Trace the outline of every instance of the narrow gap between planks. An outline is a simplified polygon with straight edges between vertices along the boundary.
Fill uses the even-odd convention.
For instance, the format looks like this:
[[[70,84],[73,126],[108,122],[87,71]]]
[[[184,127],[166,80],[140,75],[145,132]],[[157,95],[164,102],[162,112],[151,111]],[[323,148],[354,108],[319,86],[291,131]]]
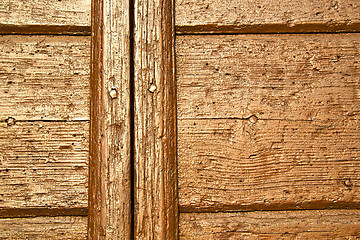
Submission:
[[[18,25],[4,24],[0,24],[0,34],[3,35],[53,35],[76,36],[91,36],[91,27],[89,26],[69,26],[63,25],[65,26],[56,25],[58,26],[44,25]]]
[[[130,37],[130,172],[131,190],[130,188],[131,205],[130,210],[131,208],[131,228],[130,239],[135,240],[135,218],[134,214],[135,210],[135,162],[135,110],[135,65],[134,61],[135,51],[135,38],[134,34],[135,26],[135,11],[134,13],[135,4],[134,0],[129,0],[129,8]]]
[[[340,24],[332,26],[325,23],[323,24],[299,24],[291,27],[285,24],[272,24],[250,25],[243,25],[239,26],[229,25],[206,25],[184,26],[176,26],[176,34],[179,35],[230,35],[253,34],[326,34],[349,33],[360,33],[360,23],[349,24]]]
[[[50,217],[65,216],[87,216],[88,214],[88,208],[86,207],[68,208],[43,208],[39,207],[39,208],[34,207],[32,208],[6,208],[0,209],[0,218],[16,218],[37,217],[41,217],[46,216]]]

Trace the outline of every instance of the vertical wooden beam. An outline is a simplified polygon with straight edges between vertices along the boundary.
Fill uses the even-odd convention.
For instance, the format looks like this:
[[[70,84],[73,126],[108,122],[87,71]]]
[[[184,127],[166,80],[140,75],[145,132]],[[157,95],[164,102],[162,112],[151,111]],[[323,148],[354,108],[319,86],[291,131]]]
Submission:
[[[177,239],[178,225],[176,153],[176,93],[174,72],[174,4],[172,0],[135,0],[134,16],[135,20],[134,37],[134,45],[135,113],[134,119],[135,135],[135,174],[134,207],[135,211],[134,228],[135,239],[161,239],[168,240]]]
[[[131,150],[130,135],[130,34],[129,0],[92,0],[92,29],[91,84],[91,114],[89,184],[89,239],[131,239],[131,175],[130,154]]]

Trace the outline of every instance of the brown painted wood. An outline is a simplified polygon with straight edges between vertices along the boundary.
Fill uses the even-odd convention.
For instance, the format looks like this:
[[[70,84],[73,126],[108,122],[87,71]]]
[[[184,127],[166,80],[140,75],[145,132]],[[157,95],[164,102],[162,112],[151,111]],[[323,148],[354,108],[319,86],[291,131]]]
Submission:
[[[58,0],[54,1],[50,0],[26,1],[0,0],[0,34],[12,34],[16,33],[27,34],[42,34],[90,34],[90,20],[91,0]]]
[[[18,121],[39,120],[89,120],[89,83],[90,41],[90,37],[52,36],[11,36],[0,36],[0,121],[4,121],[8,118],[11,117]]]
[[[177,184],[176,161],[176,97],[174,71],[174,32],[173,1],[169,0],[144,1],[136,0],[135,5],[134,58],[135,100],[135,115],[134,119],[135,135],[135,197],[134,201],[135,207],[135,239],[164,239],[168,240],[177,239],[177,231],[178,227],[177,220]]]
[[[292,32],[317,32],[360,31],[359,5],[357,0],[342,0],[324,2],[320,0],[292,1],[288,0],[280,2],[269,0],[262,0],[257,2],[249,1],[229,1],[231,2],[212,0],[177,0],[176,5],[176,20],[177,32],[181,34],[196,33],[237,33]],[[30,1],[24,3],[8,0],[1,0],[0,5],[0,34],[73,34],[90,35],[90,0],[79,0],[57,1],[42,0],[34,2]]]
[[[129,3],[125,1],[105,0],[94,0],[92,8],[92,33],[91,80],[91,122],[90,131],[89,202],[89,239],[131,239],[131,196],[130,155],[130,36]]]
[[[357,239],[360,235],[360,210],[315,210],[313,211],[281,211],[259,212],[231,213],[184,213],[180,214],[180,239],[189,240],[194,239],[198,240],[205,239],[300,239]]]
[[[82,208],[87,207],[88,147],[88,122],[42,122],[22,122],[10,123],[0,123],[0,209],[13,208],[65,208]]]
[[[312,120],[336,119],[346,116],[357,116],[360,112],[360,64],[359,60],[360,34],[335,34],[283,35],[250,35],[228,36],[177,36],[177,48],[178,115],[180,119],[199,118],[246,118],[253,116],[262,119]]]
[[[359,207],[359,172],[360,140],[358,133],[360,126],[358,120],[343,119],[324,121],[301,121],[259,120],[251,118],[247,120],[225,119],[207,119],[179,120],[178,144],[179,198],[181,211],[212,211],[270,209],[315,209],[331,207]]]
[[[320,208],[345,207],[359,207],[360,196],[358,190],[360,145],[359,130],[359,62],[359,34],[354,34],[334,35],[279,35],[264,36],[254,35],[232,36],[181,36],[177,38],[178,123],[178,144],[179,198],[181,211],[223,211],[232,210]]]
[[[324,32],[353,31],[360,31],[360,5],[358,0],[338,0],[334,1],[312,0],[286,0],[282,1],[266,0],[253,1],[251,0],[234,0],[230,1],[208,0],[176,0],[176,21],[177,33],[239,33],[290,32]]]
[[[87,217],[81,217],[70,216],[68,217],[48,217],[26,218],[6,218],[0,219],[0,239],[62,239],[79,239],[86,239],[87,233],[86,222],[87,224]]]

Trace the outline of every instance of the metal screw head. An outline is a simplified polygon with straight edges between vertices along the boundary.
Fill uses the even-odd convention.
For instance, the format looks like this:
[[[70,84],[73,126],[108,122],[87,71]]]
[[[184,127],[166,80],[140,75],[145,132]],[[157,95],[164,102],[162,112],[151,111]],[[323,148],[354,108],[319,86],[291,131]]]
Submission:
[[[157,88],[155,84],[151,84],[150,88],[148,90],[152,93],[154,93],[155,92]]]
[[[10,117],[5,120],[8,126],[10,126],[15,125],[16,121],[13,117]]]
[[[353,185],[351,181],[349,180],[351,179],[347,179],[342,183],[347,187],[351,187]]]
[[[116,89],[111,89],[109,92],[110,97],[113,99],[117,98],[117,96],[118,94]]]

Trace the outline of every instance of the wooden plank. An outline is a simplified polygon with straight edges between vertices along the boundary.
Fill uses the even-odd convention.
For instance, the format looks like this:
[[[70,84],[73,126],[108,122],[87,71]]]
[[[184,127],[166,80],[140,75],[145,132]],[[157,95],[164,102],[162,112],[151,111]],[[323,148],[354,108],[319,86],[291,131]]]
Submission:
[[[227,119],[204,119],[182,120],[178,121],[178,147],[179,199],[181,211],[187,212],[196,211],[204,211],[298,209],[319,209],[331,207],[359,207],[360,197],[359,191],[360,147],[360,138],[358,134],[360,127],[359,121],[345,118],[336,120],[322,121],[304,121],[260,120],[251,118],[247,120]]]
[[[284,211],[233,213],[184,213],[180,214],[180,239],[195,239],[199,240],[204,239],[299,239],[357,239],[360,235],[360,210],[316,210],[314,211]]]
[[[153,239],[174,240],[178,238],[178,224],[177,181],[176,146],[176,104],[174,52],[174,22],[173,15],[174,11],[173,0],[135,0],[134,17],[135,21],[134,38],[134,80],[135,97],[134,106],[135,149],[134,157],[135,167],[134,214],[135,222],[134,239]]]
[[[130,7],[128,1],[106,0],[94,0],[92,7],[92,29],[91,84],[91,115],[90,130],[89,213],[89,239],[130,239],[132,234],[131,219],[131,189],[132,185],[131,178],[131,172],[130,113],[130,18],[129,13]]]
[[[322,32],[345,31],[360,31],[360,4],[358,0],[338,0],[334,1],[312,0],[285,0],[281,1],[267,0],[251,1],[253,0],[235,0],[229,1],[207,0],[176,0],[176,19],[177,33],[246,33],[251,32],[255,33],[274,32]]]
[[[360,112],[360,34],[321,34],[317,35],[249,35],[227,36],[177,36],[177,67],[178,115],[179,119],[202,118],[248,118],[252,116],[262,119],[311,120],[335,120],[341,117],[349,116],[356,119]]]
[[[0,124],[0,209],[15,208],[46,208],[50,207],[55,208],[82,208],[87,207],[87,184],[88,138],[88,122],[42,122],[18,122],[14,125],[3,123]]]
[[[87,221],[87,217],[82,217],[72,216],[70,217],[48,217],[26,218],[6,218],[0,219],[0,239],[67,239],[87,239],[87,226],[86,228]]]
[[[235,36],[178,36],[177,41],[177,67],[179,134],[179,188],[180,206],[182,211],[204,211],[268,209],[318,208],[346,206],[351,207],[357,206],[359,197],[352,192],[359,177],[356,169],[359,164],[359,147],[360,139],[356,133],[359,129],[359,63],[357,59],[359,55],[359,34],[340,34],[338,35],[281,35],[261,36],[257,35]]]
[[[79,0],[53,1],[49,0],[27,1],[0,0],[0,34],[19,33],[25,33],[34,34],[45,33],[52,34],[56,33],[67,34],[90,34],[90,22],[91,0]]]
[[[10,117],[19,120],[89,120],[89,73],[90,41],[90,37],[50,36],[11,36],[0,36],[0,121],[3,121]]]

